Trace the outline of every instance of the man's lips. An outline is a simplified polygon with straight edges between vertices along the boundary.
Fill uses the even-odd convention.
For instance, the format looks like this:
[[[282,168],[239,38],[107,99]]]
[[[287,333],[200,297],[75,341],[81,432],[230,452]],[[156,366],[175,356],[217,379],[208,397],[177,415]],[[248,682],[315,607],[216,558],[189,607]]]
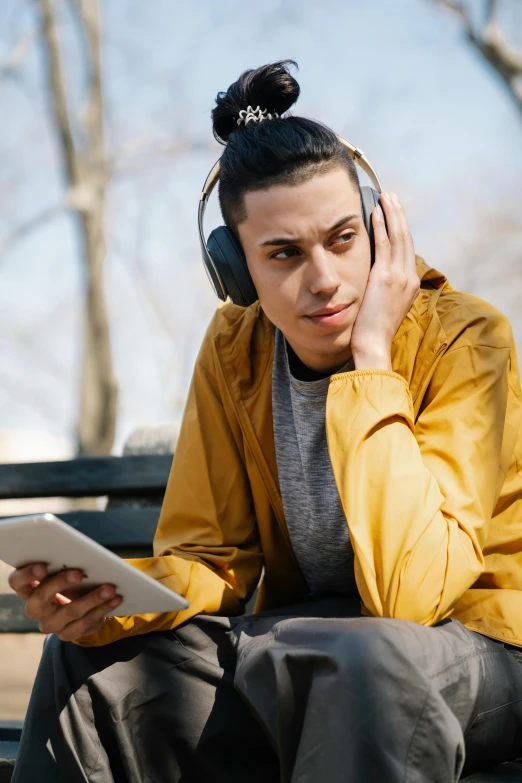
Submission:
[[[324,308],[313,313],[307,316],[314,324],[322,326],[335,326],[342,325],[346,317],[351,303],[336,306],[332,308]]]
[[[341,304],[331,308],[325,308],[314,312],[309,315],[309,317],[323,316],[326,315],[328,316],[333,315],[340,311],[345,309],[349,305],[345,304]]]

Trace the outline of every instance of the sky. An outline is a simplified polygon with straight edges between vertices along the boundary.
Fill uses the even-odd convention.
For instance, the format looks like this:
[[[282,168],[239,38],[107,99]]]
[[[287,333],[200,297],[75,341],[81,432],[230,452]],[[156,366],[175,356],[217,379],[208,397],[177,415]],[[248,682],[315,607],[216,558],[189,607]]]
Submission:
[[[363,150],[376,169],[386,190],[396,190],[405,207],[417,250],[428,262],[447,273],[453,283],[488,299],[509,314],[522,347],[522,283],[509,273],[520,268],[522,237],[519,210],[522,167],[522,115],[500,82],[466,41],[458,17],[429,0],[265,0],[261,3],[247,0],[103,0],[107,148],[114,164],[107,213],[108,248],[106,282],[116,374],[120,387],[120,410],[115,451],[136,426],[179,419],[199,344],[216,303],[199,259],[196,215],[201,185],[222,148],[212,139],[210,114],[217,91],[225,90],[245,69],[285,57],[297,60],[301,97],[292,112],[320,119]],[[78,402],[83,276],[74,222],[68,214],[60,213],[0,254],[0,435],[41,432],[72,442]],[[34,36],[17,76],[0,82],[0,246],[17,226],[63,199],[63,186],[59,153],[52,127],[36,28],[36,4],[19,0],[4,0],[0,5],[0,65],[22,34]],[[72,109],[81,114],[84,75],[81,68],[81,44],[63,2],[60,31]],[[513,43],[522,45],[522,2],[506,0],[501,4],[504,25]],[[207,232],[221,221],[215,198],[207,211]]]

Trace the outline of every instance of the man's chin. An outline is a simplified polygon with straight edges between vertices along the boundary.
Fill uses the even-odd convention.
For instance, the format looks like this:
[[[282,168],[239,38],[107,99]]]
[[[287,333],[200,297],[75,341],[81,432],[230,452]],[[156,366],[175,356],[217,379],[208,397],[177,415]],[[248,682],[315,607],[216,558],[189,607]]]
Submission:
[[[289,341],[293,349],[303,363],[311,369],[321,372],[330,370],[334,371],[348,362],[352,357],[350,344],[351,332],[351,327],[348,334],[334,335],[325,335],[319,340],[304,339],[297,345],[291,338]]]
[[[338,331],[333,331],[323,334],[314,335],[310,340],[310,336],[306,342],[311,350],[316,351],[321,354],[334,357],[338,354],[344,353],[350,349],[351,336],[352,332],[352,324],[350,326]]]

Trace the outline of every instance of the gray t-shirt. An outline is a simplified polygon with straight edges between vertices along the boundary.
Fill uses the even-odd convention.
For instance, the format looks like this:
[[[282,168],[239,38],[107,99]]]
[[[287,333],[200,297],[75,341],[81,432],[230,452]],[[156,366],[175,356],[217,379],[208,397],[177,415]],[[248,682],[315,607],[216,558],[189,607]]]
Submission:
[[[286,342],[280,330],[276,330],[272,385],[273,419],[278,474],[286,520],[295,554],[311,594],[332,593],[354,596],[358,594],[354,574],[354,556],[347,525],[341,506],[328,451],[325,422],[326,400],[330,377],[312,381],[299,381],[291,373]],[[338,372],[353,370],[352,361]]]

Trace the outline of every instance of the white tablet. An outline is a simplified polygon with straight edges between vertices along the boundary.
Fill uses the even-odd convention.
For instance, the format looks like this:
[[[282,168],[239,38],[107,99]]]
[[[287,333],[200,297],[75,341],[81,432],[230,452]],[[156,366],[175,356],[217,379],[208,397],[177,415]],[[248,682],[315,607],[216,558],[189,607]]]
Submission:
[[[67,591],[69,596],[74,590],[83,593],[102,584],[113,584],[123,599],[122,604],[107,613],[112,616],[179,611],[188,607],[186,599],[159,583],[85,535],[76,530],[52,514],[41,514],[0,520],[0,559],[16,568],[35,563],[45,563],[51,574],[67,569],[80,569],[86,576],[79,586]]]

